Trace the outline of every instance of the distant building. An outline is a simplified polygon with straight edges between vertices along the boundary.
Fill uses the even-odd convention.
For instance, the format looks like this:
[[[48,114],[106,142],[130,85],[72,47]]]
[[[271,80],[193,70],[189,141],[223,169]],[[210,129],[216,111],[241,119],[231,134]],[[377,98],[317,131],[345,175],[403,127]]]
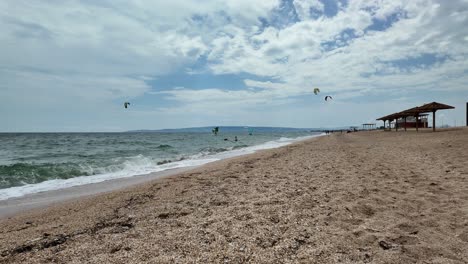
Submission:
[[[404,118],[400,118],[397,120],[397,124],[398,128],[416,128],[416,118],[413,116],[409,116],[407,117],[406,118],[406,125]],[[424,114],[419,116],[418,127],[419,128],[428,128],[428,114]]]

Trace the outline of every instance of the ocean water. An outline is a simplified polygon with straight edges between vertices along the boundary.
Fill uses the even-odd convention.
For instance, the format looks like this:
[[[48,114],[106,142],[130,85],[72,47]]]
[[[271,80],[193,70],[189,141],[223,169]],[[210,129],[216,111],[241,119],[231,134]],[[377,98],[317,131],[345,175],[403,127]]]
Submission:
[[[207,133],[190,133],[186,132],[166,133],[148,132],[120,133],[0,133],[0,200],[22,196],[28,194],[114,179],[134,176],[176,168],[201,165],[221,159],[254,152],[258,150],[283,146],[299,140],[320,135],[317,133],[303,131],[293,132],[263,132],[250,135],[245,132],[222,133],[217,136]],[[233,140],[236,135],[239,141]]]

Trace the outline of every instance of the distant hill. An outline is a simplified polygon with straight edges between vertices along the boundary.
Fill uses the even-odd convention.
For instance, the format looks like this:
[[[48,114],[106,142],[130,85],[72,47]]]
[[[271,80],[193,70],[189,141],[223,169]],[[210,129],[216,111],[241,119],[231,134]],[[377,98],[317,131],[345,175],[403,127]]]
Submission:
[[[233,132],[231,133],[240,132],[246,132],[250,130],[257,132],[284,132],[305,131],[321,131],[325,129],[313,128],[298,128],[276,127],[258,127],[236,126],[219,126],[219,130],[222,132]],[[126,131],[129,132],[146,132],[169,133],[183,132],[198,133],[210,133],[215,126],[211,126],[207,127],[199,127],[185,128],[171,129],[149,130],[140,130]]]

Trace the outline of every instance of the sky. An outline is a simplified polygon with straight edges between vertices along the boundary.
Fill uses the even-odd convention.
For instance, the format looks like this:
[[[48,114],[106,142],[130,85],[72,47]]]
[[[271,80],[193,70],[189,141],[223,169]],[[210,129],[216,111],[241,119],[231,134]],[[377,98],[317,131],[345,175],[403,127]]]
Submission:
[[[465,123],[466,103],[468,99],[468,0],[348,0],[206,0],[202,1],[180,0],[163,1],[143,0],[3,0],[0,6],[0,132],[98,132],[227,125],[299,127],[334,127],[376,122],[375,118],[434,101],[452,105],[457,109],[437,112],[437,124],[460,125]],[[320,88],[320,95],[313,94],[314,87]],[[126,110],[123,106],[125,101],[132,103]],[[326,95],[332,96],[334,100],[324,101]]]

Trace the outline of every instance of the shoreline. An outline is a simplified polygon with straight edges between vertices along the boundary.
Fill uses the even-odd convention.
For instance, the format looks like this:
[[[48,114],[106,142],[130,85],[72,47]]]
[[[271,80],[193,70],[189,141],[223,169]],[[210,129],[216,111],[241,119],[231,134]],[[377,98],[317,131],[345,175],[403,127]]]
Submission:
[[[100,263],[218,263],[222,262],[287,263],[468,263],[468,257],[468,158],[468,128],[434,133],[405,133],[365,132],[331,135],[204,165],[191,170],[136,186],[54,205],[40,210],[25,212],[0,221],[0,263],[43,263],[47,262]]]
[[[105,180],[103,181],[79,185],[57,189],[50,190],[27,194],[22,196],[9,198],[4,200],[0,200],[0,219],[11,217],[18,214],[32,210],[42,209],[51,206],[65,202],[93,196],[136,186],[162,178],[172,176],[214,163],[222,161],[249,155],[266,150],[279,148],[301,142],[314,139],[324,135],[322,133],[317,135],[308,136],[305,138],[295,139],[286,145],[276,147],[272,148],[253,150],[244,154],[237,154],[231,155],[223,153],[219,153],[220,159],[198,165],[176,168],[145,174]],[[255,145],[247,148],[255,148]]]
[[[44,208],[58,204],[94,196],[111,192],[127,188],[135,187],[142,184],[165,177],[167,177],[191,170],[198,166],[192,166],[181,168],[171,169],[159,172],[149,173],[151,174],[138,175],[130,177],[113,179],[100,182],[74,186],[60,189],[29,194],[19,197],[15,197],[0,201],[0,219],[7,218],[26,212],[33,211],[37,211]]]

